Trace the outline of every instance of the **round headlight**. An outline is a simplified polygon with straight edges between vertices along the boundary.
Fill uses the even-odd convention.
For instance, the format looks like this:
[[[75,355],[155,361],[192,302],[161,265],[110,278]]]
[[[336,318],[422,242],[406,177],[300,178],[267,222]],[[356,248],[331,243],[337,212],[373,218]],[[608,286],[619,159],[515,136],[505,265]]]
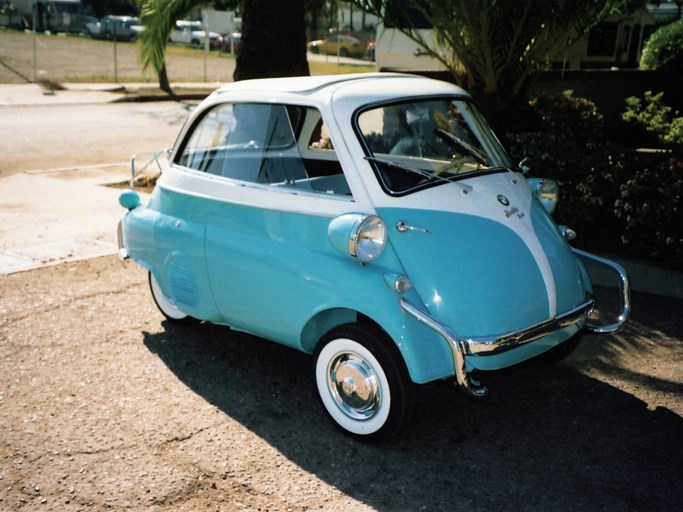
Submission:
[[[546,179],[532,178],[528,180],[531,189],[538,198],[544,207],[549,213],[553,212],[557,205],[559,193],[559,188],[557,182],[551,179]]]
[[[375,260],[381,253],[385,245],[387,234],[386,226],[380,218],[374,215],[370,215],[360,219],[353,228],[349,240],[349,252],[361,262],[366,263]]]

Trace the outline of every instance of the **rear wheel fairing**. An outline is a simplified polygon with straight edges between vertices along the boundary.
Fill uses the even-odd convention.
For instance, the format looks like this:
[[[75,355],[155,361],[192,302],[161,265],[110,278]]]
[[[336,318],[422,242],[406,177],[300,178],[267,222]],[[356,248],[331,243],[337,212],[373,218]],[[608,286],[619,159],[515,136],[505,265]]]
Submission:
[[[127,222],[129,235],[140,241],[127,247],[131,257],[153,273],[163,292],[182,311],[194,317],[213,321],[217,319],[217,314],[210,292],[204,258],[204,237],[205,225],[188,212],[196,211],[196,207],[189,196],[170,191],[157,186],[147,207],[140,207],[134,211],[135,221]]]

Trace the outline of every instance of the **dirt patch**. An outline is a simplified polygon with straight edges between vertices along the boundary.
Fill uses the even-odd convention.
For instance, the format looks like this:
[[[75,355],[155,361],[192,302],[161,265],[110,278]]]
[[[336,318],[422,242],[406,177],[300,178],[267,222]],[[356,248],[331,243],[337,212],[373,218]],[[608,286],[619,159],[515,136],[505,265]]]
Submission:
[[[133,186],[134,190],[145,193],[150,193],[154,190],[157,181],[160,175],[155,175],[153,176],[145,176],[139,177],[134,180]],[[119,182],[107,184],[108,187],[120,189],[126,189],[131,188],[131,181],[123,181]]]
[[[493,394],[487,402],[473,403],[447,385],[420,386],[418,412],[408,431],[391,443],[370,447],[349,440],[329,425],[316,402],[309,356],[242,333],[205,323],[192,327],[174,327],[163,321],[148,293],[145,272],[135,264],[107,257],[0,277],[0,510],[81,510],[184,511],[209,510],[299,511],[440,510],[678,511],[683,495],[678,475],[683,464],[683,333],[682,302],[634,293],[634,319],[620,335],[604,337],[587,336],[572,357],[555,366],[534,365],[486,378]]]

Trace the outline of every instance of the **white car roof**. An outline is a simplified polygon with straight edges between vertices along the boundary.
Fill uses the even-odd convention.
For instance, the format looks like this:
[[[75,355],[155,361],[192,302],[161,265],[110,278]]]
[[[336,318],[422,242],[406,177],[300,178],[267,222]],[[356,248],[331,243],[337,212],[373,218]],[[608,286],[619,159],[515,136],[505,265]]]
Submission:
[[[392,73],[361,73],[357,74],[294,77],[245,80],[228,84],[218,89],[211,98],[217,102],[228,100],[255,101],[283,101],[307,98],[311,103],[324,104],[334,103],[336,107],[354,110],[359,107],[377,102],[386,101],[402,97],[416,97],[446,95],[469,96],[463,89],[452,84],[415,75]]]

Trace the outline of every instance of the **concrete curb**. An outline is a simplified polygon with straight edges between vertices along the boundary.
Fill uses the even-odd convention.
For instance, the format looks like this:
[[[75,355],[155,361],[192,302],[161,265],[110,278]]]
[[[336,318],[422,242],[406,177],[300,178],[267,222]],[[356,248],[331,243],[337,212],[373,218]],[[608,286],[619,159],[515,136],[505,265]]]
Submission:
[[[160,90],[157,84],[138,83],[134,84],[88,83],[76,83],[60,84],[56,87],[45,84],[29,83],[31,84],[0,84],[0,106],[23,106],[38,105],[131,102],[158,101],[200,101],[223,84],[221,83],[193,83],[171,84],[176,95],[170,95]]]
[[[599,254],[599,256],[609,259],[621,265],[628,274],[632,290],[647,293],[679,299],[683,299],[683,272],[662,268],[651,263],[613,254]],[[613,274],[599,267],[591,268],[591,277],[595,283],[607,286],[615,286],[616,281]]]

